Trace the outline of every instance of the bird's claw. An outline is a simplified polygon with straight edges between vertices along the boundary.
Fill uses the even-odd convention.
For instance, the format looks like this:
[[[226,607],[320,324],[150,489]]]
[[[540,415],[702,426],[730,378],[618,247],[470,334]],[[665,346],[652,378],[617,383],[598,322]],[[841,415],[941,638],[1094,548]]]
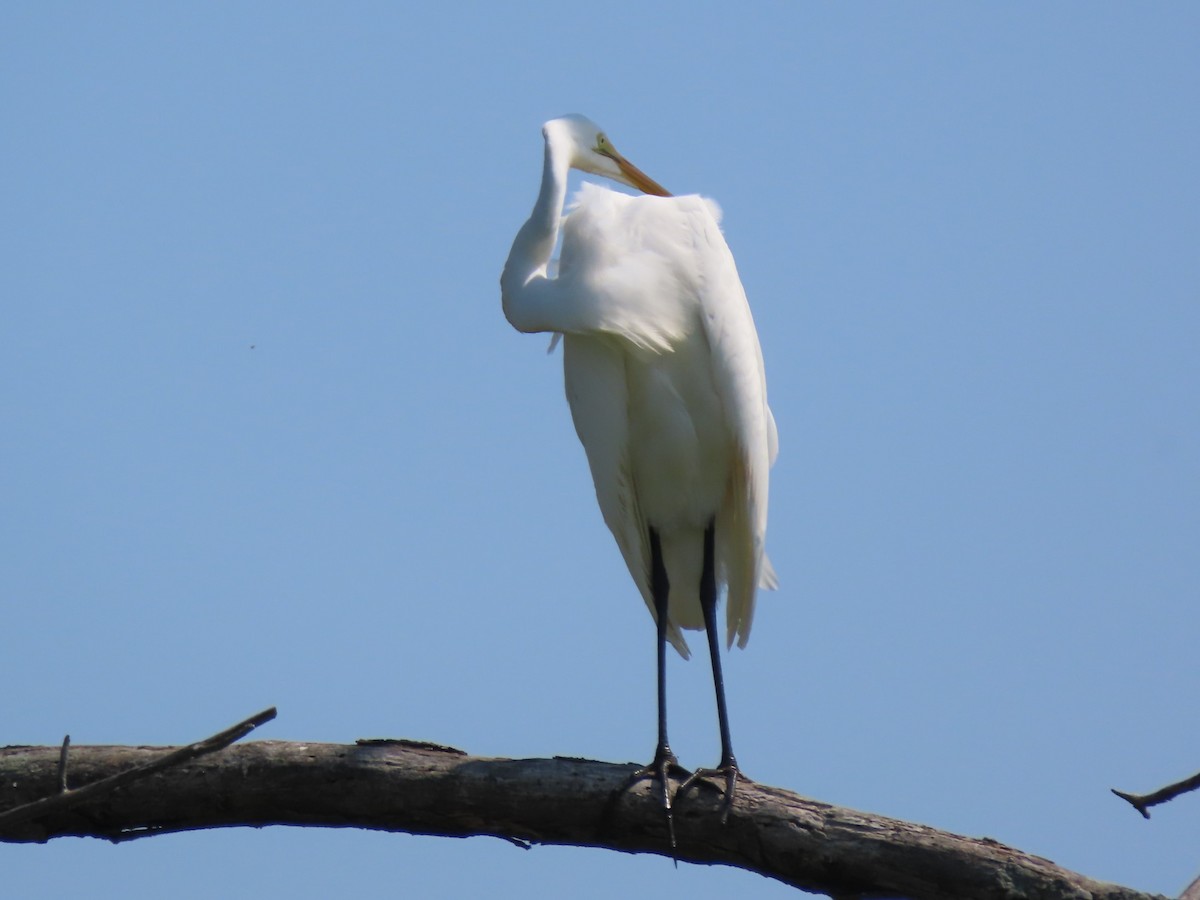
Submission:
[[[672,799],[670,789],[670,776],[674,774],[686,778],[685,784],[695,777],[679,764],[674,754],[667,747],[658,747],[654,758],[648,765],[633,772],[626,783],[626,790],[639,781],[647,778],[658,781],[661,787],[661,798],[667,821],[669,840],[673,852],[677,846],[674,825]]]
[[[713,788],[718,789],[705,779],[717,776],[723,776],[725,783],[725,795],[721,808],[720,823],[724,825],[732,808],[739,771],[736,761],[731,758],[723,761],[717,768],[698,768],[686,779],[677,792],[676,796],[683,794],[693,783],[706,784]]]

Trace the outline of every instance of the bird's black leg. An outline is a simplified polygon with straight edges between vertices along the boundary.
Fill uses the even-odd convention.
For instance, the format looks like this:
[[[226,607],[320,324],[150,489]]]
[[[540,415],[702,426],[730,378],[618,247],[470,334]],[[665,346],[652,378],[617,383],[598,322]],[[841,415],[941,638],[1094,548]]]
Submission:
[[[649,528],[649,539],[651,554],[651,590],[654,601],[657,626],[657,686],[658,708],[658,739],[653,762],[632,774],[629,785],[644,778],[656,779],[660,783],[662,800],[667,817],[668,831],[672,849],[676,848],[669,777],[673,771],[685,775],[689,774],[679,766],[676,757],[669,747],[667,735],[666,694],[666,667],[669,582],[662,556],[659,536],[654,528]]]
[[[716,618],[716,596],[714,538],[714,525],[711,521],[705,532],[703,566],[699,595],[711,659],[716,696],[721,744],[721,761],[716,769],[697,769],[680,788],[680,794],[699,778],[714,775],[723,775],[725,780],[725,798],[722,809],[721,822],[725,822],[731,809],[739,770],[732,749],[729,720],[724,687]]]

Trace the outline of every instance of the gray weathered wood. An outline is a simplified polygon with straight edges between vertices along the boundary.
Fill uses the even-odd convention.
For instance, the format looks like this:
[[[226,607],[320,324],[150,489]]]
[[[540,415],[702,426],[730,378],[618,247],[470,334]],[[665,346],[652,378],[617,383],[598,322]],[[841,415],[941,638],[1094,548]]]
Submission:
[[[635,766],[563,758],[514,760],[473,757],[454,749],[410,741],[359,742],[358,746],[255,740],[168,768],[84,803],[0,831],[0,841],[43,841],[62,836],[96,836],[117,840],[197,828],[272,825],[357,827],[428,835],[491,835],[522,843],[567,844],[671,855],[663,813],[646,782],[622,790]],[[742,781],[727,825],[718,824],[720,792],[705,785],[676,800],[677,857],[682,861],[738,866],[801,888],[842,898],[907,897],[923,900],[1038,900],[1150,900],[1151,895],[1092,880],[991,840],[962,837],[923,826],[828,805],[772,787]],[[59,747],[9,747],[0,749],[0,812],[58,792]],[[73,788],[151,761],[171,748],[108,746],[72,746],[67,779]]]

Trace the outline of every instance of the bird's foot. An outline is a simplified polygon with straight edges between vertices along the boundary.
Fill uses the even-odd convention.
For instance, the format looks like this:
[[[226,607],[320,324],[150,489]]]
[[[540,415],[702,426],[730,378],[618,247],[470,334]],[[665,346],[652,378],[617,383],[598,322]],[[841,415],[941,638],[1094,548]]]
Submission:
[[[721,763],[715,768],[698,768],[686,779],[677,792],[676,796],[682,795],[694,783],[705,784],[717,790],[717,786],[703,779],[715,777],[723,777],[725,784],[725,795],[721,810],[720,821],[723,826],[726,822],[733,803],[737,781],[740,771],[734,758],[731,754],[722,759]]]
[[[656,750],[654,759],[646,766],[631,774],[625,786],[626,791],[639,781],[647,778],[658,781],[661,787],[661,798],[667,821],[669,840],[673,852],[677,848],[673,816],[672,799],[670,789],[670,776],[673,774],[687,778],[689,782],[693,776],[679,764],[676,757],[667,745],[660,745]]]

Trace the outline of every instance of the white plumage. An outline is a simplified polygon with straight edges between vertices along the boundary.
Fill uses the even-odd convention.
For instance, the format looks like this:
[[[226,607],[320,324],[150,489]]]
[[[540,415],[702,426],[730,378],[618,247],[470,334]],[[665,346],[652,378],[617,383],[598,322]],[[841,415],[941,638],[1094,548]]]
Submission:
[[[623,158],[594,123],[577,115],[546,122],[543,182],[532,215],[518,233],[501,277],[502,306],[510,323],[521,332],[548,332],[563,335],[565,384],[576,430],[585,449],[602,514],[659,629],[659,741],[654,763],[639,774],[661,779],[669,823],[671,805],[667,782],[675,761],[666,739],[664,642],[669,640],[685,658],[690,654],[681,630],[707,628],[717,690],[727,802],[731,803],[737,770],[730,743],[713,609],[721,586],[727,586],[726,639],[744,647],[753,621],[756,587],[775,587],[775,576],[765,553],[769,470],[777,452],[776,427],[767,402],[763,360],[751,313],[731,254],[721,232],[717,204],[698,196],[673,197]],[[652,196],[631,196],[585,183],[565,220],[562,216],[568,170],[572,167],[620,181]],[[562,245],[555,276],[548,275],[561,223]]]
[[[698,596],[704,528],[716,516],[717,584],[727,584],[726,638],[745,647],[753,617],[756,586],[775,587],[774,574],[763,550],[766,530],[768,471],[777,451],[776,428],[767,403],[761,353],[749,308],[731,254],[720,231],[717,205],[700,197],[630,196],[585,183],[565,224],[557,283],[564,302],[586,303],[598,329],[564,335],[565,385],[578,435],[586,450],[601,511],[652,614],[647,523],[658,529],[671,588],[668,638],[685,659],[690,654],[680,630],[704,628]]]

